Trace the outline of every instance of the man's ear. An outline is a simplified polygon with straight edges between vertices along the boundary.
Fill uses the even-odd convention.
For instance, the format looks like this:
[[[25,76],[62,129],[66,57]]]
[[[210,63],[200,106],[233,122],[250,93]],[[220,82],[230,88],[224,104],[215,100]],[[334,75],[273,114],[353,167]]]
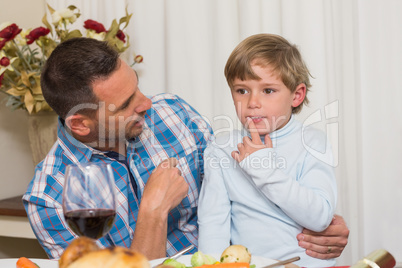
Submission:
[[[295,91],[293,92],[293,96],[292,107],[297,107],[304,101],[306,94],[306,87],[304,83],[302,83],[297,86]]]
[[[91,132],[92,127],[93,129],[93,124],[92,120],[88,117],[84,115],[80,114],[75,114],[70,116],[69,116],[65,119],[65,123],[68,128],[70,129],[73,134],[84,137],[89,135]]]

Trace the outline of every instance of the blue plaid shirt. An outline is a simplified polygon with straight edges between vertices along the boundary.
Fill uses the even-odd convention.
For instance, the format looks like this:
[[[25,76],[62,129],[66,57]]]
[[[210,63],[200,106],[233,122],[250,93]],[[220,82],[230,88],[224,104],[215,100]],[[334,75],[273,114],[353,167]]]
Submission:
[[[197,245],[198,232],[197,221],[197,209],[200,184],[203,174],[203,152],[212,135],[212,129],[204,119],[191,107],[183,100],[176,96],[168,94],[160,94],[151,98],[153,104],[151,109],[145,114],[145,125],[142,134],[134,140],[127,142],[127,153],[128,165],[138,187],[135,194],[126,165],[106,155],[102,152],[87,146],[73,138],[59,122],[58,131],[58,139],[44,160],[36,167],[34,177],[22,199],[31,225],[38,240],[50,258],[59,258],[65,249],[76,236],[68,226],[63,216],[62,203],[62,193],[66,166],[73,163],[98,162],[105,162],[110,163],[114,172],[117,194],[117,214],[113,227],[109,233],[98,241],[99,245],[105,247],[115,245],[130,247],[133,238],[141,197],[146,183],[151,173],[158,164],[169,157],[175,157],[179,159],[178,167],[181,171],[189,186],[188,194],[181,204],[171,211],[168,218],[167,257],[192,244]]]

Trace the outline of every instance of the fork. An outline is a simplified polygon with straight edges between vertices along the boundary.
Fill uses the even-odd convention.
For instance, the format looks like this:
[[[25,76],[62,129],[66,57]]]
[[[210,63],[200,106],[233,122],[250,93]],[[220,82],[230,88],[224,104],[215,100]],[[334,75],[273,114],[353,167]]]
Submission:
[[[153,267],[154,268],[158,266],[163,264],[166,260],[171,259],[176,259],[182,255],[186,253],[194,248],[194,245],[191,245],[187,247],[173,255],[166,259],[161,263]]]
[[[270,268],[275,267],[286,264],[299,260],[300,260],[300,257],[294,257],[286,260],[280,261],[279,261],[273,264],[267,266],[261,267],[264,268]]]

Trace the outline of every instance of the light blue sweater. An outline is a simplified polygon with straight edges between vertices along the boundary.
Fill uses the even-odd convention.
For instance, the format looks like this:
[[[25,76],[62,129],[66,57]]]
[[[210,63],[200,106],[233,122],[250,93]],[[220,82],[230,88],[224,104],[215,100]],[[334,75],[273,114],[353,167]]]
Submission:
[[[311,127],[303,128],[303,125],[292,117],[288,123],[281,129],[270,134],[273,144],[273,148],[265,148],[255,152],[238,164],[231,156],[231,152],[237,149],[237,144],[242,141],[244,135],[239,131],[235,131],[217,138],[205,151],[204,158],[205,175],[200,194],[198,212],[199,234],[199,250],[205,253],[213,254],[219,254],[232,243],[245,245],[253,255],[274,259],[283,259],[299,255],[302,259],[294,264],[305,267],[326,267],[335,265],[335,259],[323,260],[312,258],[305,254],[305,250],[299,246],[296,237],[304,227],[314,231],[321,231],[327,228],[331,221],[335,210],[337,197],[336,182],[332,162],[332,152],[324,133]]]

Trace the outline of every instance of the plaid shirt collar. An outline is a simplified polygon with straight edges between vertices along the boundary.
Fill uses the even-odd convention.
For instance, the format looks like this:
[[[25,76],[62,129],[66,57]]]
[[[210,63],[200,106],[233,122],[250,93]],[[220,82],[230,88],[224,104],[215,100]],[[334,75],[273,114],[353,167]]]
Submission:
[[[69,129],[65,127],[64,122],[61,118],[59,118],[58,127],[58,138],[62,141],[58,144],[65,144],[66,148],[64,148],[66,153],[68,157],[82,163],[89,162],[92,156],[96,154],[104,154],[104,152],[91,147],[79,141],[73,137],[70,133]]]

